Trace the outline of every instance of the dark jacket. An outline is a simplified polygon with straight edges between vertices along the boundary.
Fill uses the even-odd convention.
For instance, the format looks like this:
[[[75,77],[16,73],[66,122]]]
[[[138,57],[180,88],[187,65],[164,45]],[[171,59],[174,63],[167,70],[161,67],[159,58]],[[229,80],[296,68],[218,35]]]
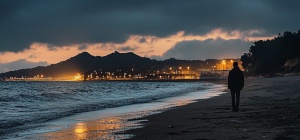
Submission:
[[[242,89],[244,86],[244,76],[242,71],[237,67],[235,68],[234,68],[231,70],[230,71],[228,77],[228,87],[229,89],[238,90],[242,90]]]

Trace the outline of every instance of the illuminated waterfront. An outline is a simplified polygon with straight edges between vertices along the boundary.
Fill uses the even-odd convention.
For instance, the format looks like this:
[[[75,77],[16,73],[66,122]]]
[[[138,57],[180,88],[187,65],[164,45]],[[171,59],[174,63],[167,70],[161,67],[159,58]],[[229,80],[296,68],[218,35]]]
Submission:
[[[133,68],[127,69],[118,69],[110,71],[105,70],[101,69],[91,71],[83,73],[78,72],[76,73],[65,74],[64,76],[58,77],[44,76],[44,74],[38,74],[34,76],[7,77],[0,79],[4,81],[85,81],[94,80],[92,81],[99,80],[117,80],[121,81],[134,80],[145,80],[143,81],[150,80],[184,80],[199,79],[199,76],[204,73],[215,73],[223,71],[227,71],[232,69],[232,65],[233,61],[232,59],[225,59],[216,62],[218,63],[212,64],[207,63],[206,65],[201,65],[197,67],[183,66],[164,66],[160,68],[144,69],[137,69]]]

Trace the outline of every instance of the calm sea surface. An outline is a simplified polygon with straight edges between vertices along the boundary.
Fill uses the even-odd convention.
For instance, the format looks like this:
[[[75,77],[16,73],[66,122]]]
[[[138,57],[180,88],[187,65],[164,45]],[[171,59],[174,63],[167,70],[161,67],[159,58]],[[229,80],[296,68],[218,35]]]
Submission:
[[[85,112],[97,111],[109,108],[119,107],[127,105],[137,104],[153,102],[160,99],[181,96],[189,93],[208,90],[214,88],[214,84],[210,84],[201,82],[144,82],[112,81],[90,82],[54,82],[0,82],[0,139],[6,135],[11,133],[15,133],[19,131],[24,131],[36,127],[43,123],[67,117]],[[205,94],[207,92],[201,92],[201,94]]]

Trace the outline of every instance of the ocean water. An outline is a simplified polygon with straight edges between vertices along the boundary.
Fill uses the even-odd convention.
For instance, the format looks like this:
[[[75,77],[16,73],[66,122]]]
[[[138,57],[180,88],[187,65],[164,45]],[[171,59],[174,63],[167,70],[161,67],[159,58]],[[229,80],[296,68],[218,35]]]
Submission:
[[[10,81],[6,82],[0,82],[0,138],[11,138],[9,134],[21,132],[41,126],[41,124],[84,113],[102,110],[109,108],[114,108],[129,105],[148,103],[154,102],[158,100],[174,98],[179,97],[179,100],[190,100],[194,97],[192,93],[203,94],[203,97],[208,96],[212,93],[210,90],[214,90],[217,86],[211,83],[199,82],[150,82],[118,81],[76,82],[69,82],[65,81],[59,82],[55,81],[35,82],[17,82]],[[182,96],[190,93],[191,96]]]

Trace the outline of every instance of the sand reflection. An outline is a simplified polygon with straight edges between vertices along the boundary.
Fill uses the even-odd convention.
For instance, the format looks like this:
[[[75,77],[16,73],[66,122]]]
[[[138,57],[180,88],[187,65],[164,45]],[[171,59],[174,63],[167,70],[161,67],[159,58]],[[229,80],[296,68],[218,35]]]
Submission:
[[[137,125],[137,124],[127,121],[128,117],[123,117],[125,116],[119,117],[121,116],[117,117],[113,117],[105,118],[97,120],[85,122],[80,122],[75,125],[70,127],[70,128],[59,131],[43,134],[42,139],[61,140],[61,139],[68,140],[78,140],[95,138],[108,139],[124,139],[130,136],[131,135],[116,135],[116,133],[121,132]]]
[[[78,123],[76,124],[74,132],[77,138],[78,137],[79,139],[83,139],[86,138],[87,134],[86,136],[86,131],[87,133],[88,129],[85,123],[79,122],[81,123]]]
[[[178,106],[181,106],[186,105],[194,101],[187,101],[179,100],[175,102],[170,105],[171,107],[176,106],[174,107]]]

